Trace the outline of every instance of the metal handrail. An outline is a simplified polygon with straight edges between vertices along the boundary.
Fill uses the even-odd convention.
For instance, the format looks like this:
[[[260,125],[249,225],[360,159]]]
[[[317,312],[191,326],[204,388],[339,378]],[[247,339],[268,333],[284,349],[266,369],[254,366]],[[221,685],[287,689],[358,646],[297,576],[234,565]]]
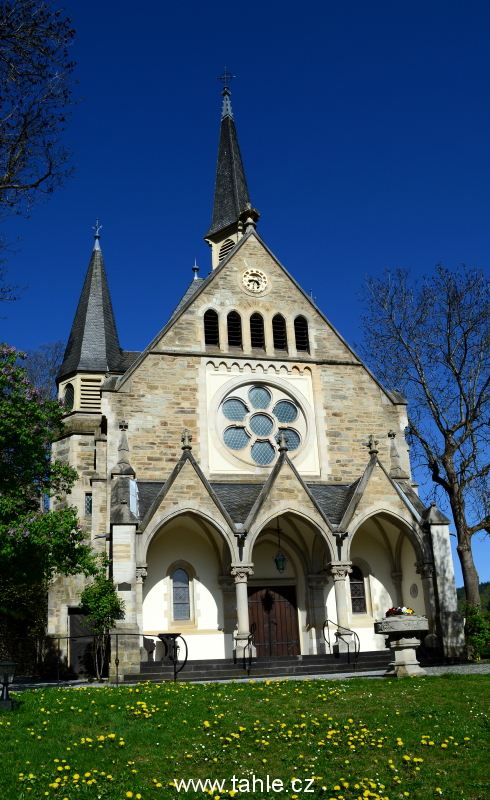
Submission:
[[[323,628],[323,636],[325,641],[328,646],[331,654],[332,652],[332,646],[330,636],[329,623],[336,626],[337,630],[335,633],[336,639],[341,641],[347,646],[348,664],[350,664],[350,642],[343,638],[343,634],[352,634],[354,638],[354,668],[356,668],[360,650],[360,640],[358,634],[353,630],[349,629],[345,626],[341,625],[337,622],[332,621],[327,618],[324,623]]]

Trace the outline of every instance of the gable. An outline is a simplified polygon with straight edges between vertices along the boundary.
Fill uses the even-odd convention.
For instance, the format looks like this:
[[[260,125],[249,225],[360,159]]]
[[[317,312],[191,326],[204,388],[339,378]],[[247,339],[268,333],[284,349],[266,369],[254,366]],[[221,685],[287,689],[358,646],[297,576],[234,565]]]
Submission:
[[[395,486],[390,480],[377,460],[376,460],[361,497],[356,507],[348,527],[355,526],[356,520],[363,516],[367,510],[373,508],[391,510],[405,517],[410,513],[413,518],[416,514],[411,510],[409,501],[403,499]]]
[[[287,322],[289,346],[294,344],[294,318],[302,314],[309,323],[310,342],[316,357],[353,361],[355,358],[346,344],[286,271],[272,255],[255,234],[241,240],[235,251],[211,276],[211,280],[197,292],[193,300],[169,328],[163,332],[155,347],[163,349],[201,351],[205,349],[203,322],[203,314],[209,308],[216,310],[220,316],[223,330],[226,323],[226,315],[233,309],[241,314],[245,346],[246,342],[245,328],[251,315],[258,310],[268,323],[276,313],[282,314]],[[250,269],[258,269],[266,275],[268,283],[266,290],[258,296],[243,286],[243,274]]]

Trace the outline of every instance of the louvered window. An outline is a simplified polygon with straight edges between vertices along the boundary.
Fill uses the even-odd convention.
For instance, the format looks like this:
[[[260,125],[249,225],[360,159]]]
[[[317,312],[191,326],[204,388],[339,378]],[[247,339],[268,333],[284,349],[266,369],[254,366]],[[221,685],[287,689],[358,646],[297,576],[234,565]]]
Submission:
[[[235,246],[235,242],[230,239],[226,239],[223,243],[220,248],[219,255],[219,261],[223,260],[226,256],[233,248]]]
[[[250,318],[250,325],[251,345],[253,349],[264,349],[265,345],[264,328],[264,324],[263,317],[259,313],[255,313]]]
[[[208,346],[219,346],[219,325],[218,314],[213,310],[207,310],[204,315],[204,326],[205,344]]]
[[[278,314],[273,317],[272,324],[273,335],[274,349],[285,351],[287,350],[287,342],[286,325],[285,318]]]
[[[185,570],[180,568],[174,571],[172,579],[173,589],[173,616],[174,620],[190,620],[190,614],[189,578]]]
[[[352,606],[352,613],[366,613],[365,590],[364,577],[360,568],[356,566],[352,566],[352,571],[349,576]]]
[[[100,412],[101,404],[100,387],[101,383],[100,379],[81,378],[81,397],[80,406],[81,410]]]
[[[64,398],[65,406],[67,411],[72,411],[74,404],[74,386],[70,383],[65,386],[64,393]]]
[[[297,351],[309,352],[310,346],[309,346],[308,323],[306,319],[302,316],[295,317],[294,323],[296,346]]]
[[[242,348],[242,337],[241,316],[235,311],[233,311],[228,314],[227,319],[228,341],[228,345],[231,347]]]

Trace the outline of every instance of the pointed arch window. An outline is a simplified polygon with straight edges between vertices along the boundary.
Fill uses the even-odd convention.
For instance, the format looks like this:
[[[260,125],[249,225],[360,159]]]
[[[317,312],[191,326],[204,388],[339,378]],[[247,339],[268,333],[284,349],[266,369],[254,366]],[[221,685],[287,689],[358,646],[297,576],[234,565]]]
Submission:
[[[310,351],[308,327],[308,321],[302,316],[295,317],[294,324],[296,347],[297,351],[308,352]]]
[[[252,349],[265,349],[264,321],[262,315],[258,313],[253,313],[250,318],[250,325],[251,345]]]
[[[219,347],[219,321],[217,312],[209,308],[204,315],[204,326],[205,346],[215,346]]]
[[[237,311],[233,311],[228,314],[227,319],[228,343],[229,347],[242,348],[242,331],[241,318]]]
[[[275,350],[287,351],[287,340],[286,323],[284,317],[278,313],[272,318],[273,341]]]
[[[190,620],[190,604],[189,577],[186,571],[181,568],[177,568],[172,575],[173,605],[173,620]]]
[[[366,603],[364,577],[362,571],[358,566],[352,565],[352,570],[349,575],[352,607],[352,613],[366,613]]]
[[[74,402],[74,389],[73,384],[69,383],[65,386],[64,393],[63,397],[66,409],[69,411],[73,410]]]

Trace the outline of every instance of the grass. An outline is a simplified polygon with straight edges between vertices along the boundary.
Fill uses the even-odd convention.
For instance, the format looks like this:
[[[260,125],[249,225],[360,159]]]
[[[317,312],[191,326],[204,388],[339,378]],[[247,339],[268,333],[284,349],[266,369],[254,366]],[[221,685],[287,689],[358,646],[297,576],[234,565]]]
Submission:
[[[451,675],[439,677],[397,680],[369,679],[253,682],[236,684],[141,684],[134,687],[31,690],[18,696],[22,706],[11,712],[0,712],[0,796],[3,800],[100,798],[146,800],[179,796],[226,798],[233,795],[232,778],[235,774],[236,797],[351,800],[358,798],[399,800],[435,798],[481,800],[490,796],[489,733],[490,675]],[[178,792],[173,783],[190,779],[227,780],[222,789]],[[283,791],[273,791],[272,780],[283,781]]]

